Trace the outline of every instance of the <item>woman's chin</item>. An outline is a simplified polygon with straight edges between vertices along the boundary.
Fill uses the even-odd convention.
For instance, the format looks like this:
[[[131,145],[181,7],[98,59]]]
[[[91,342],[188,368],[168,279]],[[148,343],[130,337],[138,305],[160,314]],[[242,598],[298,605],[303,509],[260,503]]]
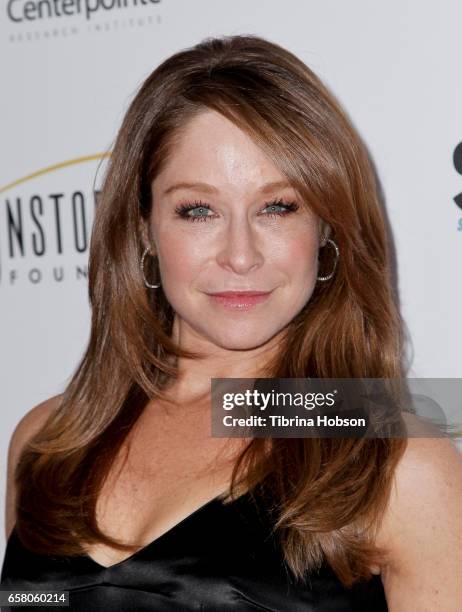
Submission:
[[[226,350],[230,350],[243,351],[256,349],[264,345],[274,334],[270,333],[262,334],[256,334],[254,332],[247,334],[233,334],[224,336],[220,335],[219,337],[211,338],[210,339],[214,344]]]

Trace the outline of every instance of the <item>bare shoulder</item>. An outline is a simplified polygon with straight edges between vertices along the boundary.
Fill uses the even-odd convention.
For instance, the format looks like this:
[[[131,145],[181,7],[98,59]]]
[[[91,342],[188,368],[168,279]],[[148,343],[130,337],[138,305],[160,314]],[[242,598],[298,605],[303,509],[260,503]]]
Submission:
[[[458,578],[462,561],[462,455],[452,440],[442,437],[412,437],[407,439],[407,447],[396,469],[392,491],[377,542],[390,553],[390,561],[382,570],[382,577],[390,610],[418,609],[423,611],[436,609],[455,610],[462,597],[461,584]]]
[[[39,403],[28,411],[18,422],[11,436],[8,451],[5,520],[5,526],[6,538],[11,533],[15,520],[15,510],[14,512],[16,490],[14,479],[14,472],[21,452],[27,442],[38,432],[54,409],[58,406],[62,395],[60,394]]]
[[[39,430],[45,422],[51,413],[58,405],[62,395],[57,395],[47,399],[31,408],[18,422],[14,430],[10,440],[8,455],[8,459],[11,459],[14,467],[23,447]]]
[[[400,525],[404,526],[409,523],[408,527],[422,523],[432,514],[437,518],[445,519],[439,512],[450,509],[444,502],[449,502],[452,497],[454,502],[462,493],[462,455],[452,440],[442,437],[429,438],[419,437],[407,439],[407,447],[395,470],[394,481],[389,502],[380,533],[381,543],[388,547],[401,548],[403,544]]]

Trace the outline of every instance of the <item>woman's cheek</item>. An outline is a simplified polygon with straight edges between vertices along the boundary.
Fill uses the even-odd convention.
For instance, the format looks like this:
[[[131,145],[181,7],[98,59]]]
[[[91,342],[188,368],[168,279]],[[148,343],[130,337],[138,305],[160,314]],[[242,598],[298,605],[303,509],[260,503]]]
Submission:
[[[187,284],[197,276],[201,269],[201,265],[204,259],[204,255],[207,251],[206,246],[192,236],[185,234],[181,234],[176,236],[172,236],[159,247],[159,263],[164,277],[173,286],[178,287],[178,283]]]

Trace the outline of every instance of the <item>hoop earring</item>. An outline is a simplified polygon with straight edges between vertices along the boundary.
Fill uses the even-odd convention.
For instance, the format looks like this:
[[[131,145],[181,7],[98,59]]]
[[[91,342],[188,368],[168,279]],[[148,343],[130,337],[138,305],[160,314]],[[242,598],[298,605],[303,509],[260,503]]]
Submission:
[[[158,284],[151,284],[147,281],[144,270],[144,264],[145,258],[149,251],[149,247],[146,247],[146,248],[143,253],[140,264],[140,268],[144,283],[146,287],[156,289],[154,288],[158,288],[162,285]]]
[[[336,256],[333,268],[330,274],[326,276],[320,277],[318,275],[317,280],[320,281],[326,281],[331,279],[334,274],[338,262],[339,256],[339,250],[337,245],[333,239],[327,238],[324,247],[328,242],[331,243],[335,250]]]

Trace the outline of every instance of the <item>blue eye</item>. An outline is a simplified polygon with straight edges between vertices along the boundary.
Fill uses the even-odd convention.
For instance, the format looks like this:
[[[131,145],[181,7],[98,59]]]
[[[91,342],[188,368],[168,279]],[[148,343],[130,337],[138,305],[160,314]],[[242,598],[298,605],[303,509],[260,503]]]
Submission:
[[[294,212],[298,209],[298,205],[294,202],[289,202],[287,203],[280,199],[271,202],[265,205],[265,209],[266,208],[272,209],[268,216],[284,216],[292,212]],[[274,210],[278,208],[282,208],[282,210]]]
[[[181,217],[189,221],[206,221],[212,219],[212,215],[202,214],[212,209],[208,204],[200,201],[195,201],[191,203],[182,204],[175,208],[175,212]]]
[[[195,200],[196,201],[179,205],[175,208],[175,212],[182,218],[189,221],[209,221],[215,217],[207,212],[211,210],[211,206],[207,203]],[[285,202],[281,199],[276,199],[265,204],[263,210],[270,209],[270,213],[263,213],[263,216],[276,217],[282,217],[296,211],[299,207],[295,202]]]

